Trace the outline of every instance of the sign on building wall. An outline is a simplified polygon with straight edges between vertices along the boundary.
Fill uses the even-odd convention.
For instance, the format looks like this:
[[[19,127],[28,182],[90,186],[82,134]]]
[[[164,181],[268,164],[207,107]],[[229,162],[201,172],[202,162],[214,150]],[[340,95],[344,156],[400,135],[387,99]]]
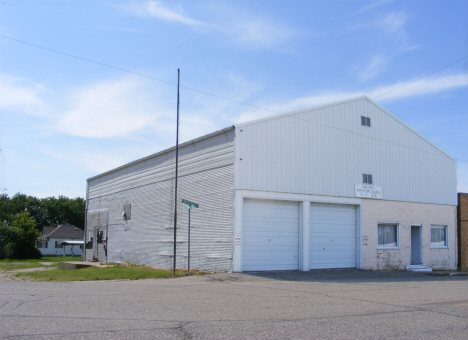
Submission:
[[[382,188],[377,186],[365,184],[356,184],[355,187],[355,197],[366,198],[371,198],[382,199]]]

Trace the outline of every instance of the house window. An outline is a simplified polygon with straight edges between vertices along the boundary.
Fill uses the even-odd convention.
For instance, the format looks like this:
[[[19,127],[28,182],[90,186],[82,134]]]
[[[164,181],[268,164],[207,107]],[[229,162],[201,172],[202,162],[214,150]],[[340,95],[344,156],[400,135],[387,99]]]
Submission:
[[[431,234],[430,247],[433,248],[446,248],[448,247],[447,226],[445,225],[431,225]]]
[[[396,223],[383,223],[378,225],[378,248],[386,248],[395,249],[399,248],[399,225]]]
[[[39,248],[47,248],[48,244],[47,241],[37,241],[36,243],[36,247]]]
[[[63,248],[63,244],[60,243],[63,241],[55,241],[55,246],[56,250],[58,248]]]
[[[373,184],[372,175],[370,174],[363,174],[363,184]]]
[[[361,116],[361,125],[364,126],[370,127],[371,126],[370,119],[371,118],[367,117]]]

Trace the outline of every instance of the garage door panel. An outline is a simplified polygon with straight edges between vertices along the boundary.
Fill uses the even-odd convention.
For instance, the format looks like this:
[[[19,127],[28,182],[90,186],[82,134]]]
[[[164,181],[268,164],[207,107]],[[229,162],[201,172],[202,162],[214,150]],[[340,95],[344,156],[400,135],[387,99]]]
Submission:
[[[298,263],[299,211],[297,202],[280,201],[245,199],[243,213],[243,261],[242,270],[247,271],[272,270],[291,270],[298,269]]]
[[[356,267],[356,210],[354,206],[330,204],[311,204],[310,217],[309,256],[310,269],[339,268],[351,268]]]
[[[256,226],[256,232],[260,232],[262,231],[266,233],[271,232],[269,231],[278,232],[288,232],[297,233],[297,223],[287,222],[282,223],[278,222],[273,222],[250,220],[244,220],[244,223],[248,223],[255,224]]]
[[[287,249],[278,249],[278,254],[276,255],[274,260],[272,260],[270,254],[264,251],[247,251],[243,254],[249,257],[255,258],[255,260],[252,260],[252,263],[258,263],[262,261],[270,262],[271,263],[275,262],[279,264],[286,264],[292,261],[298,261],[298,254],[295,250]],[[275,258],[279,257],[278,259]]]
[[[352,224],[348,225],[338,225],[333,228],[329,227],[325,228],[313,228],[313,226],[311,226],[311,231],[313,232],[317,235],[333,235],[337,237],[341,237],[339,236],[342,235],[342,237],[351,237],[355,235],[355,232],[350,230],[356,227]]]
[[[351,246],[355,248],[355,242],[356,244],[355,238],[341,238],[335,237],[331,239],[329,238],[322,237],[318,237],[313,240],[314,241],[309,244],[311,248],[315,246],[330,247],[336,247]]]
[[[270,249],[274,252],[274,249],[290,248],[297,249],[298,245],[298,241],[297,237],[280,237],[272,238],[271,236],[267,236],[262,238],[257,238],[253,239],[246,236],[244,241],[244,245],[248,247],[253,246],[259,247],[263,247],[263,249]]]

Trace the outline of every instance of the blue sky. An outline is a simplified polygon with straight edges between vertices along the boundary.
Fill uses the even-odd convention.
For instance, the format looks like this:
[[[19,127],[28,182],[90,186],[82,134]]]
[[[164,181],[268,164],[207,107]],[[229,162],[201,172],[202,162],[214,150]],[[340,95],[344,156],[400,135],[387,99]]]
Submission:
[[[263,0],[241,1],[195,0],[191,1],[1,0],[0,5],[0,97],[2,165],[0,185],[10,197],[18,192],[40,197],[64,195],[85,197],[87,178],[174,145],[175,135],[177,69],[181,68],[181,142],[185,141],[239,122],[310,107],[365,94],[374,99],[377,103],[458,160],[458,191],[468,192],[468,57],[468,1],[269,1]]]

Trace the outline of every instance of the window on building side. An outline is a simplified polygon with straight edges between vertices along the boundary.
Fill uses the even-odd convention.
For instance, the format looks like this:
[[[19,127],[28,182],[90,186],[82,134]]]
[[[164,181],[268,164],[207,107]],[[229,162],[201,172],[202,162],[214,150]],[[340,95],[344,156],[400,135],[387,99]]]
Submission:
[[[361,125],[369,127],[371,126],[370,119],[371,118],[367,117],[361,116]]]
[[[370,174],[363,174],[363,184],[373,184],[372,177],[372,175]]]
[[[62,241],[55,241],[55,248],[63,248],[63,244],[59,243]]]
[[[36,247],[39,248],[47,248],[47,241],[37,241],[36,243]]]
[[[378,248],[399,248],[399,225],[395,223],[383,223],[378,225]]]
[[[447,226],[445,225],[431,225],[431,237],[430,246],[433,247],[448,247],[447,236]]]

